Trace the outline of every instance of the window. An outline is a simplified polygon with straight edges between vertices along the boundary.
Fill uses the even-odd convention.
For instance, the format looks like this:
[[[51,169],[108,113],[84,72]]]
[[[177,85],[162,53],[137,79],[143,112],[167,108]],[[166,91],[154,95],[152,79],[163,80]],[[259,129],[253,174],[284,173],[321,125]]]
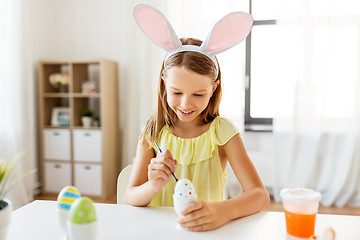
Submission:
[[[272,120],[274,109],[274,104],[272,100],[272,82],[276,80],[277,73],[276,58],[277,55],[275,46],[278,41],[278,36],[276,23],[277,13],[277,1],[259,0],[249,0],[249,11],[252,15],[254,19],[254,24],[251,32],[246,41],[246,65],[245,104],[245,130],[252,131],[271,131],[272,127]]]

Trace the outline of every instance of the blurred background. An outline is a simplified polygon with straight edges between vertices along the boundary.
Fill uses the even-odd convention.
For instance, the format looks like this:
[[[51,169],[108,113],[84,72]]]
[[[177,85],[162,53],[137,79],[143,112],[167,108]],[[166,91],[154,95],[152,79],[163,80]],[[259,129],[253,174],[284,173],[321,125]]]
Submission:
[[[0,143],[3,155],[25,150],[25,169],[42,169],[39,124],[39,82],[38,61],[45,59],[108,59],[118,63],[118,120],[119,152],[117,173],[131,162],[135,155],[138,137],[143,125],[154,109],[159,72],[165,52],[146,38],[136,25],[132,17],[132,6],[138,3],[145,3],[157,8],[167,17],[179,37],[194,37],[203,40],[217,21],[231,11],[242,11],[252,13],[254,24],[251,34],[243,43],[218,56],[223,78],[224,91],[220,114],[231,119],[240,130],[250,156],[275,202],[279,200],[279,190],[286,186],[298,186],[314,188],[323,194],[321,205],[340,207],[360,207],[360,71],[360,3],[356,0],[227,0],[223,1],[207,0],[150,0],[146,1],[86,0],[0,0]],[[17,207],[26,204],[43,191],[41,170],[17,184],[9,195]],[[229,177],[228,190],[229,197],[241,192],[241,188],[232,174],[231,169],[227,169]]]

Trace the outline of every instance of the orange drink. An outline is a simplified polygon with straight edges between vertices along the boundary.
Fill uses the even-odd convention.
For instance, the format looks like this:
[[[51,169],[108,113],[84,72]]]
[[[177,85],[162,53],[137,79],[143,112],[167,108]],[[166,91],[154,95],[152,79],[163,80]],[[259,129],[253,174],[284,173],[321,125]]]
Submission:
[[[293,213],[285,210],[285,214],[287,233],[293,236],[296,236],[302,238],[310,238],[313,234],[314,236],[315,225],[316,213],[312,214],[307,214]]]
[[[284,208],[287,232],[289,236],[295,237],[297,239],[307,239],[314,235],[315,229],[316,215],[318,210],[319,202],[321,198],[321,194],[311,189],[303,188],[286,188],[281,190],[280,195],[281,196]]]

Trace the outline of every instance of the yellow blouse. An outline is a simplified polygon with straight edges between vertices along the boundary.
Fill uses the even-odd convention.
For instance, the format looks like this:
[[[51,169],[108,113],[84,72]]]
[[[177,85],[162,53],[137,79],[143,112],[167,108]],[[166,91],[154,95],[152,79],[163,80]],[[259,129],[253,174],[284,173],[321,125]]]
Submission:
[[[163,151],[169,150],[178,163],[175,174],[178,179],[185,178],[189,179],[193,184],[199,201],[217,201],[224,200],[224,191],[227,178],[226,174],[222,169],[219,156],[218,147],[225,144],[235,135],[239,132],[235,126],[227,119],[222,117],[216,117],[210,125],[209,130],[197,137],[193,138],[182,138],[173,134],[168,126],[164,126],[160,132],[157,143]],[[149,205],[152,206],[173,206],[173,201],[172,196],[174,192],[174,188],[176,183],[175,179],[171,179],[168,183],[162,190],[155,195]],[[159,154],[158,148],[151,143],[157,154]]]

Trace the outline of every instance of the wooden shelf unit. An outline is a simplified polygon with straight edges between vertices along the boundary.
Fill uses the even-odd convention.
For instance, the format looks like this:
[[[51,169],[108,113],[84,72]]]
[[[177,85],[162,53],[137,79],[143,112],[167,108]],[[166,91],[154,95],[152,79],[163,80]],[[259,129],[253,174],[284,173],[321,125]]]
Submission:
[[[116,62],[103,59],[99,60],[82,61],[62,60],[41,60],[38,64],[38,93],[39,115],[39,133],[40,169],[42,193],[57,193],[64,187],[68,185],[76,186],[83,195],[105,197],[113,196],[116,192],[116,180],[120,170],[119,146],[118,99],[118,66]],[[68,108],[70,113],[70,126],[52,126],[52,119],[53,109],[59,107]],[[64,73],[68,73],[70,80],[67,91],[61,92],[60,88],[53,87],[49,81],[49,76],[53,73]],[[84,108],[90,108],[94,114],[100,116],[100,126],[82,127],[81,114]],[[82,93],[82,84],[88,81],[93,82],[96,86],[96,93]]]

